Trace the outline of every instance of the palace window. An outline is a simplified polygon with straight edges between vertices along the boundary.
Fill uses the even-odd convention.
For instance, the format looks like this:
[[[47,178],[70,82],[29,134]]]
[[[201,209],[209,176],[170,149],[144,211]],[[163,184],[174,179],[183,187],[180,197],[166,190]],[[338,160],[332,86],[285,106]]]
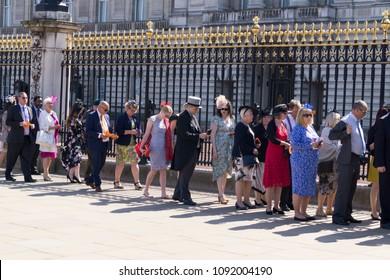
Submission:
[[[3,0],[3,25],[4,27],[9,26],[11,26],[11,11],[12,1],[10,0]]]

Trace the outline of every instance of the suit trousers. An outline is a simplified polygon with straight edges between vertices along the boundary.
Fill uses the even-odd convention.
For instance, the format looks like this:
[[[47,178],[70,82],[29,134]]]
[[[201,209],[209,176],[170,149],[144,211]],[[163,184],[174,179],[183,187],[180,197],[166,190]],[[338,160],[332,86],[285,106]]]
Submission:
[[[381,225],[390,225],[390,174],[390,170],[386,167],[387,168],[386,172],[382,173],[379,173],[379,196],[381,208]]]
[[[195,151],[188,159],[187,163],[179,172],[179,177],[176,184],[174,193],[174,197],[179,198],[181,198],[185,200],[191,199],[191,195],[189,189],[189,183],[195,169],[198,157],[198,152],[196,149]]]
[[[13,169],[19,156],[20,156],[21,168],[25,179],[31,178],[31,163],[33,151],[34,150],[33,145],[29,136],[24,136],[23,143],[8,143],[6,169],[5,173],[6,177],[11,175]]]
[[[105,163],[106,159],[107,152],[108,142],[104,142],[101,146],[101,149],[90,149],[91,160],[92,164],[92,173],[89,177],[87,181],[89,183],[95,183],[96,187],[100,187],[101,186],[101,182],[100,173]]]
[[[338,188],[336,193],[334,209],[333,217],[333,221],[343,221],[347,220],[351,217],[352,211],[352,202],[357,185],[357,181],[359,177],[359,156],[352,154],[351,156],[351,160],[349,164],[338,164],[339,171],[339,175]]]
[[[39,149],[40,145],[36,144],[33,144],[33,153],[31,163],[31,172],[36,170],[37,172],[38,170],[38,159],[40,151]]]

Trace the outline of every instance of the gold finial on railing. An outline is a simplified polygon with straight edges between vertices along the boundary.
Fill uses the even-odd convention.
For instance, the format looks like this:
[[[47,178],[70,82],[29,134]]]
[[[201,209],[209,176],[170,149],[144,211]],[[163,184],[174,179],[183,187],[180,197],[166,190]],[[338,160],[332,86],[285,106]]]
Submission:
[[[296,43],[298,42],[298,25],[296,22],[294,25],[294,37],[293,42]]]
[[[184,40],[185,38],[185,32],[184,28],[182,28],[180,36],[181,41],[181,45],[184,46],[185,42]]]
[[[201,45],[205,45],[205,27],[202,27],[202,33],[201,37],[202,41],[201,39]]]
[[[315,33],[316,35],[315,25],[313,22],[311,25],[312,27],[310,31],[309,30],[310,39],[310,43],[314,43],[315,41]]]
[[[161,46],[164,46],[165,42],[164,43],[165,39],[165,30],[166,29],[162,28],[161,33],[161,38],[160,36],[161,40]],[[157,34],[157,29],[156,32]]]
[[[257,42],[258,33],[260,29],[259,23],[258,25],[260,19],[258,18],[260,17],[256,16],[253,19],[253,23],[254,23],[251,29],[252,33],[254,38],[253,41],[256,45]]]
[[[319,34],[318,38],[318,42],[322,43],[323,41],[323,34],[324,32],[323,27],[323,23],[321,22],[319,27],[318,36]]]
[[[241,39],[242,33],[242,26],[240,25],[238,29],[238,33],[237,36],[238,34],[237,44],[241,44],[242,43]]]
[[[222,38],[223,36],[222,44],[224,44],[224,46],[227,42],[227,36],[228,36],[227,32],[227,28],[228,27],[224,26],[223,33]]]
[[[167,41],[168,46],[170,46],[172,44],[171,39],[172,38],[171,35],[171,28],[168,28]]]
[[[234,36],[235,38],[234,26],[231,27],[230,38],[229,43],[232,44],[234,44]]]
[[[282,38],[281,40],[283,34],[282,30],[282,26],[280,23],[279,26],[277,33],[278,34],[277,43],[281,43],[282,42]]]
[[[249,44],[249,37],[251,33],[249,30],[249,26],[247,24],[245,31],[245,40],[244,42],[246,45]]]
[[[328,30],[326,31],[327,37],[327,41],[329,44],[332,40],[332,36],[334,32],[332,26],[332,22],[329,22],[328,25]]]
[[[263,27],[263,31],[261,33],[261,38],[262,36],[261,43],[266,43],[266,27],[264,23]]]
[[[345,42],[349,42],[349,35],[352,30],[350,28],[350,22],[348,22],[346,23],[345,36]]]
[[[336,35],[337,33],[336,37],[336,41],[337,43],[341,40],[340,36],[342,31],[341,28],[341,23],[339,22],[338,21],[337,26]]]
[[[220,27],[218,25],[216,31],[215,35],[216,41],[215,39],[215,44],[218,45],[219,45],[219,35],[220,35],[219,31]]]
[[[198,45],[198,39],[199,35],[198,30],[199,32],[198,27],[196,27],[195,29],[195,33],[194,36],[195,34],[194,39],[195,37],[194,44],[197,45]]]
[[[306,27],[306,23],[304,23],[302,27],[302,36],[301,43],[305,43],[306,41],[306,34],[307,32]]]
[[[368,25],[368,21],[365,21],[364,25],[363,40],[365,43],[368,39],[368,35],[367,34],[369,30]]]
[[[286,31],[284,32],[285,36],[285,40],[284,42],[288,44],[290,41],[289,36],[290,38],[291,33],[290,28],[290,24],[287,24]]]
[[[377,33],[379,30],[377,26],[378,24],[379,23],[375,20],[373,24],[374,28],[373,26],[373,35],[372,40],[375,42],[377,39]]]
[[[359,34],[361,31],[360,27],[359,29],[359,25],[358,21],[355,22],[355,26],[354,33],[355,33],[354,37],[354,41],[357,42],[359,39]]]
[[[152,21],[148,21],[147,23],[147,27],[148,29],[146,31],[146,35],[148,40],[147,45],[150,46],[151,44],[151,40],[153,33],[153,23]],[[142,39],[142,43],[143,45],[143,41]]]
[[[270,31],[268,32],[269,36],[269,43],[273,43],[274,42],[273,37],[275,33],[274,30],[274,26],[272,23]]]
[[[386,41],[387,39],[387,31],[390,27],[389,12],[390,11],[386,10],[382,13],[383,19],[381,22],[381,26],[383,30],[383,41]]]
[[[177,42],[178,36],[178,30],[179,29],[175,28],[174,35],[174,45],[177,46],[178,44],[178,40]]]

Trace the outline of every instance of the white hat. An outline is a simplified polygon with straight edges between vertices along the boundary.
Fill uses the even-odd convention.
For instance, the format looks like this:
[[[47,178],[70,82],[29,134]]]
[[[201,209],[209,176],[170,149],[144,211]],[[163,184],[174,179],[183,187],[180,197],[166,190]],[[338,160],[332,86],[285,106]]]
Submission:
[[[189,96],[187,102],[188,105],[196,106],[200,108],[203,108],[200,106],[201,102],[201,98],[193,96]]]

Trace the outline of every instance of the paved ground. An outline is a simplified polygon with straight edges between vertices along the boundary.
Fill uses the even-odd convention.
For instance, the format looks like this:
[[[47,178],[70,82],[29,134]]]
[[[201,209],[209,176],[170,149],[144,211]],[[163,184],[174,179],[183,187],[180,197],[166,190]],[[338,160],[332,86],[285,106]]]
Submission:
[[[216,194],[193,192],[193,199],[200,204],[195,207],[188,207],[170,200],[148,199],[141,197],[142,192],[131,189],[128,184],[126,190],[114,190],[109,182],[103,184],[104,193],[96,193],[84,185],[68,184],[62,175],[54,175],[54,182],[45,182],[41,179],[35,184],[22,182],[23,176],[16,174],[17,181],[12,183],[0,179],[0,259],[142,259],[146,260],[159,259],[267,259],[271,260],[286,259],[390,259],[390,232],[379,228],[378,223],[370,220],[368,211],[357,211],[354,216],[364,220],[362,224],[354,226],[340,227],[331,224],[330,218],[304,223],[293,222],[292,213],[282,216],[266,216],[264,208],[237,212],[233,206],[234,197],[229,197],[231,201],[227,206],[217,204]],[[150,192],[155,195],[159,195],[159,189],[155,187]],[[309,211],[314,214],[314,207]]]

